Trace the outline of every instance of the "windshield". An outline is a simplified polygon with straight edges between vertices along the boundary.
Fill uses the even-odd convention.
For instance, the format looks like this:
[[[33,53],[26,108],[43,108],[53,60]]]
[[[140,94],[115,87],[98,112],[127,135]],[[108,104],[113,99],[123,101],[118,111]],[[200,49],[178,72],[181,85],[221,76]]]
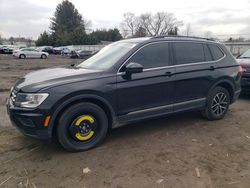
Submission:
[[[250,58],[250,49],[247,50],[247,51],[242,54],[239,58]]]
[[[110,68],[111,67],[121,58],[136,45],[136,43],[126,42],[125,42],[119,41],[121,42],[116,42],[109,45],[100,50],[98,53],[86,60],[77,66],[78,67],[82,68],[91,69],[105,70]]]

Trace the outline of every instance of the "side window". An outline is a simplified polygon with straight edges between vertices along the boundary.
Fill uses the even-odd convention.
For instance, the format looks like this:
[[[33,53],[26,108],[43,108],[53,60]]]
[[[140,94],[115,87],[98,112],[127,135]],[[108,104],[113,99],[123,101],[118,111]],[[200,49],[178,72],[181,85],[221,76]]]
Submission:
[[[205,57],[203,48],[203,44],[199,43],[185,42],[177,42],[175,43],[174,44],[175,54],[176,64],[180,65],[181,64],[195,63],[199,62],[203,62],[205,61]]]
[[[209,44],[209,47],[211,51],[213,57],[215,61],[216,60],[217,60],[223,57],[224,55],[224,54],[220,49],[218,46]]]
[[[160,67],[169,65],[169,44],[166,42],[162,42],[164,43],[159,43],[151,44],[147,46],[144,47],[140,50],[134,55],[132,57],[129,61],[130,62],[135,62],[141,64],[144,68],[144,69]]]
[[[207,45],[205,44],[203,45],[204,49],[204,52],[206,61],[213,61],[213,59],[210,51]]]

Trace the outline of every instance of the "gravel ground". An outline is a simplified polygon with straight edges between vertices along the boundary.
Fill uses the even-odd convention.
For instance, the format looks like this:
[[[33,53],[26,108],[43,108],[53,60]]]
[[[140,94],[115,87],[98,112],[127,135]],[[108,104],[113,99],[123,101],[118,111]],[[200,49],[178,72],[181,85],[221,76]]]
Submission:
[[[82,61],[56,56],[50,56],[47,60],[35,59],[23,60],[15,59],[10,56],[0,55],[0,187],[84,187],[88,188],[111,187],[134,187],[138,188],[142,187],[179,188],[187,187],[210,188],[250,188],[250,96],[241,96],[239,100],[231,106],[229,112],[223,120],[215,121],[207,121],[201,118],[199,113],[187,113],[159,119],[147,121],[118,128],[111,131],[103,144],[99,147],[86,152],[76,153],[69,153],[62,149],[56,141],[51,143],[43,142],[25,137],[11,126],[5,108],[5,99],[8,95],[9,90],[16,80],[31,71],[38,69],[60,65],[76,63]]]

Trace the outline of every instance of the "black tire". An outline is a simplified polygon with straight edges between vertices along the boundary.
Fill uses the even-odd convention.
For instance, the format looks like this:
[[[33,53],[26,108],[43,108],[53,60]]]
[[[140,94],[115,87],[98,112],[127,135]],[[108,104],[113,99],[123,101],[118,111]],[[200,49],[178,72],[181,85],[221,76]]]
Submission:
[[[20,54],[19,57],[19,59],[25,59],[27,57],[23,54]]]
[[[103,109],[96,105],[91,103],[80,103],[72,106],[67,109],[61,116],[58,123],[57,132],[58,140],[60,143],[66,150],[71,151],[84,151],[95,147],[102,142],[106,135],[108,130],[108,120],[106,114]],[[81,141],[76,139],[72,134],[72,126],[75,126],[74,123],[76,119],[85,115],[87,114],[93,117],[96,121],[96,126],[95,124],[96,129],[93,137],[86,141]],[[79,129],[79,127],[76,128]]]
[[[46,59],[47,57],[47,55],[43,54],[41,55],[41,59]]]
[[[207,98],[207,102],[206,107],[202,112],[203,117],[204,117],[209,120],[218,120],[223,118],[227,112],[228,109],[230,104],[230,95],[227,89],[217,86],[219,87],[215,87],[209,94]]]

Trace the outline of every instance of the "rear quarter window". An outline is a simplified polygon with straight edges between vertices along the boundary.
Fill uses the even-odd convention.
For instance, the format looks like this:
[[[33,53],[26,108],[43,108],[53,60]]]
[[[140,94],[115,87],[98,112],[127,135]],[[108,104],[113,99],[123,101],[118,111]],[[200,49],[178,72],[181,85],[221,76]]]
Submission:
[[[224,54],[221,49],[217,46],[215,45],[210,44],[208,45],[212,54],[214,60],[218,60],[222,58],[224,55]]]

